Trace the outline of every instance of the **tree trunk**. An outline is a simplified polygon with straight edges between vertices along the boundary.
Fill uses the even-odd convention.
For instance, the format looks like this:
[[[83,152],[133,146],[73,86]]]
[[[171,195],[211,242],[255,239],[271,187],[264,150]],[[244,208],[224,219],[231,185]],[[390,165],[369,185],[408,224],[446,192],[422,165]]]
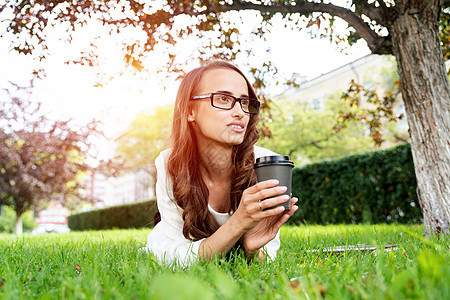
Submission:
[[[22,217],[22,213],[16,213],[15,230],[14,232],[19,235],[22,235],[23,231]]]
[[[398,8],[399,16],[388,27],[392,40],[394,54],[396,58],[402,87],[402,94],[409,124],[413,157],[417,182],[417,192],[423,215],[425,235],[436,233],[449,233],[450,212],[450,88],[446,73],[443,56],[440,45],[438,24],[440,7],[438,0],[431,1],[402,1],[407,4]]]

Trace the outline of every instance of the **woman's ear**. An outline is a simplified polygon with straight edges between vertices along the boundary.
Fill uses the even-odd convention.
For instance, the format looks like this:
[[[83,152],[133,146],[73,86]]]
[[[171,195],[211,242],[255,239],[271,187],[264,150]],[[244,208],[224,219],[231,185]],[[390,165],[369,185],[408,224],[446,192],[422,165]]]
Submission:
[[[195,120],[195,115],[194,110],[191,106],[188,116],[188,122],[194,122]]]

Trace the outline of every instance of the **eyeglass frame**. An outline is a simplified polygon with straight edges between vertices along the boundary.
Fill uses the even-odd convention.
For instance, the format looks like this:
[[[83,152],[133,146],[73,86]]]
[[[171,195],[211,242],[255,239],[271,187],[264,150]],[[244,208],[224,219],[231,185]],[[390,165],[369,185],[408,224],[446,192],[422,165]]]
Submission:
[[[211,93],[193,96],[191,99],[194,100],[206,99],[209,98],[210,100],[211,106],[218,109],[226,110],[230,110],[235,106],[236,102],[239,102],[241,108],[244,113],[253,114],[258,114],[260,109],[260,102],[258,99],[246,97],[236,97],[232,95],[225,93],[217,92],[213,92],[215,93]],[[230,97],[234,100],[230,108],[228,108],[218,107],[214,105],[213,100],[214,95],[221,95]],[[257,107],[257,111],[253,113],[244,111],[243,107],[242,106],[242,100],[253,100],[257,102],[258,103]]]

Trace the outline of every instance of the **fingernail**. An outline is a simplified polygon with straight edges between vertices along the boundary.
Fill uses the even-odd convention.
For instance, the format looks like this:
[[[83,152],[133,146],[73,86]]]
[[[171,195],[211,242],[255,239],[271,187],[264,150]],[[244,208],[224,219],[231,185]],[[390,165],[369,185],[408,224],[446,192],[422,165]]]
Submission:
[[[285,200],[289,200],[289,196],[288,195],[284,195],[281,197]]]
[[[287,187],[285,186],[280,186],[279,189],[283,191],[286,191],[287,189]]]
[[[275,179],[273,179],[272,182],[274,185],[278,185],[279,184],[279,180]]]

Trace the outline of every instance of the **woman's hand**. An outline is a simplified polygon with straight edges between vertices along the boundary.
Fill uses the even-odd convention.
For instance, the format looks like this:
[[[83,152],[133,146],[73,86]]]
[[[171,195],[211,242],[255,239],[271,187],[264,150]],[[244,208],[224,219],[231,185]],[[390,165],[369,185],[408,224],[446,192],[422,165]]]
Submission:
[[[266,218],[262,220],[253,228],[246,233],[243,237],[244,249],[246,254],[253,255],[257,254],[262,247],[266,245],[269,241],[273,240],[281,227],[299,208],[294,204],[299,200],[294,197],[291,200],[290,210],[285,212],[283,207],[284,212],[274,216]],[[278,209],[275,208],[271,210]]]
[[[290,197],[286,195],[279,195],[285,192],[287,188],[282,186],[278,186],[279,180],[268,180],[256,184],[244,191],[238,208],[232,216],[236,226],[244,233],[244,246],[247,253],[255,253],[263,246],[275,237],[279,229],[298,208],[294,205],[297,200],[294,197],[291,201],[291,210],[286,212],[283,207],[278,207],[264,211],[263,209],[272,207],[287,201]]]

